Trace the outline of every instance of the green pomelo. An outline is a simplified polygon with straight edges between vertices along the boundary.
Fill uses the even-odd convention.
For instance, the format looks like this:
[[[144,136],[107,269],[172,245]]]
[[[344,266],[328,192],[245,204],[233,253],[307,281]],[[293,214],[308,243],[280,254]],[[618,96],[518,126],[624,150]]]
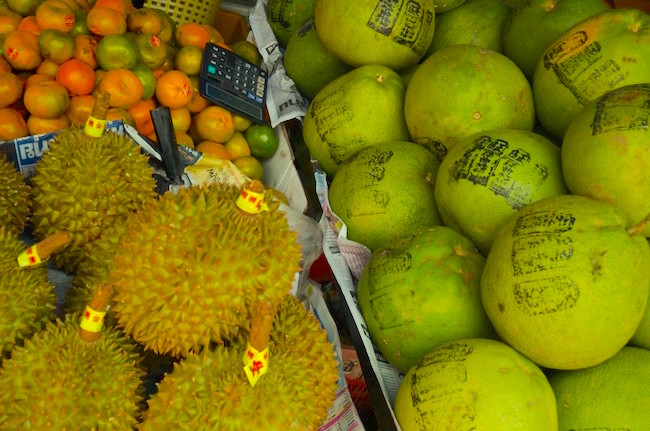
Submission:
[[[473,243],[461,234],[446,226],[421,227],[413,232],[397,237],[375,250],[359,280],[357,292],[361,311],[372,339],[389,362],[401,372],[405,373],[428,353],[445,343],[462,338],[491,338],[494,334],[491,325],[482,307],[479,290],[480,275],[486,259],[476,251]]]
[[[629,342],[630,345],[644,348],[650,350],[650,299],[649,299],[644,313],[642,318],[634,334]]]
[[[435,0],[433,1],[435,12],[438,13],[442,13],[450,11],[462,5],[467,0]]]
[[[489,251],[496,231],[510,215],[522,207],[544,197],[569,193],[563,180],[560,156],[560,148],[544,137],[530,131],[511,129],[500,129],[481,133],[461,140],[451,148],[439,167],[434,187],[436,203],[444,224],[457,230],[474,242],[484,255]]]
[[[266,14],[267,20],[279,43],[283,47],[287,46],[288,42],[295,31],[301,27],[306,19],[313,17],[317,0],[269,0],[266,7]]]
[[[628,224],[639,222],[650,214],[650,202],[647,198],[650,193],[650,132],[647,121],[650,116],[650,83],[620,87],[605,94],[595,101],[588,104],[578,113],[569,126],[562,142],[562,167],[565,180],[572,194],[583,195],[614,204],[624,210],[628,217]],[[644,230],[645,236],[650,236],[650,226]]]
[[[433,190],[433,184],[438,167],[438,163],[432,153],[423,147],[410,142],[391,141],[373,145],[363,149],[354,157],[342,165],[333,178],[329,191],[329,200],[333,212],[339,216],[347,226],[349,239],[363,244],[372,251],[391,240],[423,226],[441,225],[441,221],[435,205]]]
[[[432,55],[432,53],[450,45],[461,44],[471,44],[502,53],[502,31],[511,8],[500,1],[488,0],[467,0],[466,2],[452,10],[436,16],[435,30],[433,39],[426,56]]]
[[[573,26],[585,19],[609,8],[608,2],[604,0],[527,0],[514,6],[503,30],[503,53],[516,63],[531,82],[539,59],[547,47]]]
[[[294,82],[301,93],[309,99],[313,99],[324,86],[335,79],[351,70],[350,66],[340,60],[328,51],[325,48],[318,38],[316,32],[313,18],[310,18],[292,35],[288,42],[283,59],[287,74]]]
[[[458,140],[483,131],[501,128],[533,130],[535,113],[531,87],[523,74],[515,64],[502,54],[470,44],[449,46],[431,55],[415,71],[407,87],[404,103],[404,111],[409,132],[412,140],[432,148],[440,160]]]
[[[576,195],[561,195],[541,199],[519,210],[506,221],[497,232],[481,277],[481,293],[483,305],[490,320],[503,340],[541,366],[556,369],[578,369],[595,365],[611,357],[629,341],[641,321],[648,298],[650,286],[650,249],[644,237],[626,229],[626,216],[619,208],[607,203]]]
[[[317,0],[314,17],[318,36],[325,48],[346,63],[354,67],[370,64],[381,64],[398,71],[419,62],[428,50],[434,33],[435,21],[434,0],[422,0],[410,2],[406,5],[401,2],[379,2],[375,0]]]
[[[585,105],[612,90],[627,85],[648,82],[650,74],[650,15],[635,9],[611,9],[592,16],[572,27],[546,48],[538,62],[533,77],[533,87],[537,116],[542,126],[558,139],[562,138],[571,121]]]
[[[410,141],[409,134],[404,117],[404,96],[406,87],[400,75],[386,66],[378,65],[366,65],[354,69],[327,84],[310,103],[303,124],[303,139],[313,158],[318,161],[321,167],[328,175],[333,176],[341,164],[363,148],[371,144],[386,141]]]
[[[402,430],[462,430],[485,431],[507,430],[528,431],[558,431],[555,397],[547,378],[537,365],[506,344],[490,339],[470,338],[450,342],[430,352],[415,366],[410,369],[400,384],[395,401],[395,412]]]
[[[650,406],[650,391],[647,384],[650,379],[650,351],[632,347],[624,347],[615,356],[596,366],[579,370],[553,373],[547,378],[556,395],[559,429],[564,431],[575,430],[605,430],[648,430],[648,410]]]

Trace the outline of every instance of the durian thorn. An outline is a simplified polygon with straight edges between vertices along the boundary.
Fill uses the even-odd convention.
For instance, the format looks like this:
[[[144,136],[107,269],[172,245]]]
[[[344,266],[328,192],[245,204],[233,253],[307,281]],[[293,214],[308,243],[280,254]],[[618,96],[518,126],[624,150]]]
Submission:
[[[268,346],[275,312],[273,305],[269,300],[260,300],[255,304],[251,321],[251,326],[249,344],[258,351],[262,351]]]
[[[53,234],[45,238],[41,241],[35,245],[36,251],[41,260],[44,261],[52,255],[65,247],[70,243],[72,239],[68,232],[61,231]]]
[[[650,221],[650,214],[648,214],[642,221],[631,227],[627,229],[627,233],[630,235],[634,235],[639,234],[645,229]]]
[[[103,284],[99,284],[95,292],[88,305],[93,310],[101,312],[106,311],[107,309],[112,295],[113,289],[111,285],[102,283]],[[95,332],[80,328],[79,334],[80,338],[86,341],[91,342],[98,340],[102,335],[102,331]]]

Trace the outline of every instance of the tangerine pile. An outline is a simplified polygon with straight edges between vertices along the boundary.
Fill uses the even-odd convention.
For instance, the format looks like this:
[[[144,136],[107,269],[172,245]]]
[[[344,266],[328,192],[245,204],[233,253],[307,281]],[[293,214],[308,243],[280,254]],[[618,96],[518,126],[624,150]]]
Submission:
[[[9,140],[25,136],[57,131],[70,125],[83,125],[93,106],[98,90],[110,93],[108,120],[120,120],[135,127],[140,134],[157,141],[149,111],[160,105],[170,108],[177,143],[191,147],[199,146],[217,157],[230,160],[243,156],[250,156],[243,134],[251,123],[226,109],[214,105],[200,95],[198,89],[202,56],[206,43],[211,42],[230,49],[219,31],[213,25],[188,22],[177,24],[165,11],[149,7],[135,8],[129,0],[22,0],[3,3],[0,7],[0,39],[3,43],[0,61],[0,140]],[[230,151],[226,151],[226,144],[234,136],[236,143],[229,145]]]

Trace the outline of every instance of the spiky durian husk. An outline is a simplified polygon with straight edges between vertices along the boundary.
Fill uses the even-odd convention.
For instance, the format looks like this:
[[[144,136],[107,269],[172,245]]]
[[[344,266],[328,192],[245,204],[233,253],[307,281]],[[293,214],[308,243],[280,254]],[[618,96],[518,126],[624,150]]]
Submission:
[[[21,233],[24,229],[30,213],[31,202],[30,195],[30,188],[25,182],[22,176],[11,163],[9,163],[4,154],[0,152],[0,227],[4,226],[10,231],[14,233]]]
[[[141,208],[144,203],[155,198],[155,182],[152,175],[154,170],[148,165],[148,158],[130,138],[107,132],[97,139],[87,137],[81,128],[71,127],[60,132],[37,164],[35,173],[31,180],[33,208],[31,221],[35,236],[40,240],[58,231],[67,231],[73,240],[66,248],[54,255],[53,260],[56,266],[68,272],[74,272],[79,264],[85,257],[96,239],[109,227],[123,222],[125,217]]]
[[[177,194],[167,193],[134,216],[134,228],[124,235],[112,264],[109,282],[115,289],[113,311],[128,334],[154,352],[181,357],[204,346],[236,336],[239,329],[248,325],[252,305],[259,299],[268,299],[277,305],[290,290],[294,276],[300,268],[301,255],[296,233],[290,230],[284,214],[278,210],[278,204],[269,198],[269,210],[255,215],[245,214],[234,205],[240,189],[227,185],[214,183],[207,186],[197,186],[181,189]]]
[[[141,410],[144,405],[144,373],[140,367],[141,359],[135,351],[135,344],[120,332],[109,328],[105,329],[101,338],[94,342],[87,342],[79,337],[79,313],[49,324],[45,329],[26,341],[24,347],[16,347],[10,359],[5,361],[0,372],[0,422],[4,430],[129,430],[134,428],[140,417]]]
[[[297,299],[289,295],[275,315],[269,348],[269,367],[267,373],[260,377],[254,387],[250,385],[244,373],[242,361],[245,345],[218,348],[189,356],[176,365],[173,371],[158,384],[158,392],[152,396],[139,429],[145,431],[166,429],[181,430],[204,430],[239,431],[245,429],[288,430],[316,430],[325,419],[334,399],[339,375],[333,347],[327,340],[327,335],[313,314],[307,310]]]
[[[35,332],[41,330],[48,321],[54,320],[55,316],[56,298],[54,287],[48,280],[48,269],[44,266],[21,269],[18,265],[17,260],[18,255],[28,247],[15,234],[8,232],[4,227],[0,227],[0,360],[8,355],[15,345],[20,343]]]

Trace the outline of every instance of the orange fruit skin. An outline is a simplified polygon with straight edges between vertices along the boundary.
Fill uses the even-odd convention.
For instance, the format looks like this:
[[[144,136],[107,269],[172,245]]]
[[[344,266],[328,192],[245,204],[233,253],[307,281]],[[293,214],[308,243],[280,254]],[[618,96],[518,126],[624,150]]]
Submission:
[[[109,106],[128,109],[141,100],[144,89],[142,84],[135,73],[128,69],[119,68],[107,71],[101,79],[98,86],[99,91],[107,91],[110,95]]]
[[[190,102],[187,106],[188,110],[193,114],[197,113],[201,111],[211,104],[210,102],[201,95],[199,89],[199,76],[193,76],[189,78],[192,83],[193,89],[192,97]]]
[[[3,58],[5,57],[0,57],[0,71],[12,72],[12,68],[10,64]]]
[[[190,127],[192,119],[191,114],[186,107],[170,109],[171,118],[174,131],[181,132],[187,132]]]
[[[35,12],[35,21],[41,30],[50,29],[55,29],[65,33],[70,33],[73,29],[75,21],[75,14],[73,9],[68,4],[61,0],[46,0],[38,6]]]
[[[56,76],[56,81],[59,82],[65,86],[71,96],[88,95],[95,89],[95,72],[90,66],[81,60],[72,58],[59,66]]]
[[[190,148],[194,148],[195,146],[194,142],[192,138],[188,133],[182,132],[175,132],[175,138],[178,145],[183,145]]]
[[[8,34],[12,31],[17,30],[23,18],[20,14],[10,11],[0,14],[0,35]]]
[[[195,149],[207,155],[216,157],[223,160],[230,160],[230,155],[223,144],[216,142],[208,140],[203,140],[196,145]]]
[[[52,119],[63,115],[67,110],[69,106],[69,97],[67,89],[60,83],[53,80],[49,80],[36,83],[25,89],[23,100],[25,107],[30,114],[43,118]]]
[[[23,84],[25,89],[33,85],[38,82],[45,81],[51,81],[55,80],[55,77],[49,74],[39,73],[34,73],[29,75]]]
[[[8,34],[5,38],[3,44],[3,53],[4,57],[15,70],[35,70],[41,62],[42,58],[39,49],[38,37],[29,31],[21,30],[16,30]]]
[[[42,30],[36,22],[34,15],[30,15],[22,18],[19,24],[17,29],[20,30],[28,31],[38,36]]]
[[[107,116],[107,121],[121,120],[125,124],[135,127],[136,124],[132,116],[129,111],[123,108],[113,107],[108,109]]]
[[[22,115],[17,110],[10,108],[0,108],[0,140],[11,140],[26,136],[29,134],[26,122]]]
[[[43,60],[36,69],[34,73],[41,74],[51,75],[49,76],[55,77],[59,67],[59,65],[53,61],[48,59],[43,59]]]
[[[110,9],[117,12],[126,17],[127,13],[127,7],[128,9],[127,1],[121,0],[96,0],[94,3],[93,8],[101,7]]]
[[[201,140],[208,140],[223,143],[227,142],[234,135],[234,126],[231,112],[225,108],[213,105],[206,108],[193,116],[193,124],[197,134]]]
[[[70,122],[67,116],[64,114],[54,118],[42,118],[32,115],[29,116],[27,120],[27,127],[30,135],[36,135],[44,133],[49,133],[61,130],[69,126]]]
[[[153,98],[149,98],[147,99],[143,99],[139,101],[128,110],[135,122],[136,130],[142,135],[146,136],[154,132],[154,128],[151,116],[150,111],[156,108],[157,104]]]
[[[162,17],[154,8],[143,7],[132,12],[127,15],[127,30],[137,34],[146,33],[155,35],[159,35],[163,27]]]
[[[203,49],[207,43],[211,40],[212,36],[210,31],[201,24],[186,22],[188,23],[183,23],[177,26],[175,33],[175,40],[181,47],[186,46],[195,46]]]
[[[162,74],[157,80],[155,95],[158,101],[161,105],[169,107],[171,109],[185,107],[192,101],[193,86],[189,77],[183,72],[176,70],[171,70]]]
[[[57,64],[60,64],[73,57],[75,50],[75,42],[74,37],[70,34],[53,29],[45,29],[38,35],[39,47],[41,55],[47,60],[50,60]]]
[[[88,35],[76,35],[75,38],[75,49],[73,57],[77,59],[81,60],[88,64],[92,69],[98,69],[98,63],[96,58],[97,44],[98,43],[95,37]]]
[[[116,10],[104,7],[98,7],[96,6],[88,12],[86,19],[86,23],[89,30],[93,35],[103,36],[115,34],[125,34],[127,31],[126,17]]]
[[[23,84],[20,79],[14,74],[10,72],[0,72],[0,108],[5,108],[19,100],[23,92]]]
[[[70,98],[70,102],[68,110],[66,111],[66,115],[72,125],[79,126],[84,125],[91,112],[96,100],[94,96],[90,95],[84,95],[80,96],[74,96]]]

